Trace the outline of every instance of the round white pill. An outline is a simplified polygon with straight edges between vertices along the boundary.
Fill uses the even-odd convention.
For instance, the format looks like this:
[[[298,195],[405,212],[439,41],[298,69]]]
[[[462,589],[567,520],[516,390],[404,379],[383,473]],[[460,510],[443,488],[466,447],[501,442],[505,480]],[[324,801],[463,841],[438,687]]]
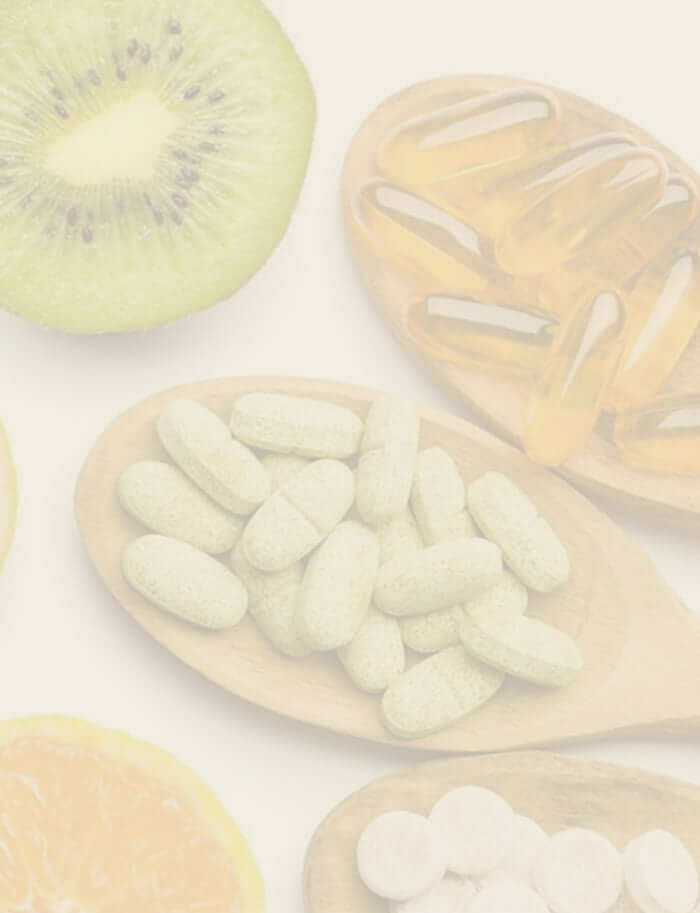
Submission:
[[[697,866],[687,847],[675,835],[663,830],[652,830],[632,841],[627,847],[624,853],[625,880],[630,894],[644,913],[691,913],[697,905],[699,889]]]
[[[391,906],[391,913],[468,913],[471,909],[471,905],[476,893],[476,888],[471,881],[448,874],[432,889],[416,898],[402,902],[394,902]]]
[[[449,870],[464,877],[481,877],[504,861],[513,849],[516,832],[515,814],[509,804],[500,795],[480,787],[469,786],[449,791],[434,807],[429,817],[447,846]]]
[[[363,831],[357,846],[357,859],[358,871],[362,880],[371,891],[379,896],[390,900],[403,901],[418,897],[433,888],[444,876],[446,869],[446,851],[437,831],[427,818],[413,813],[400,811],[384,814],[374,819]]]
[[[479,892],[469,908],[469,913],[549,913],[547,906],[541,897],[527,884],[516,879],[504,879],[488,884]]]
[[[623,885],[622,857],[609,840],[596,831],[580,828],[572,828],[557,833],[545,845],[535,864],[534,871],[534,881],[537,889],[554,913],[607,913],[620,897]]]
[[[527,884],[531,884],[535,861],[542,851],[549,838],[545,831],[533,819],[523,816],[516,816],[516,835],[512,853],[496,868],[485,877],[484,884],[489,884],[506,878],[519,880]]]

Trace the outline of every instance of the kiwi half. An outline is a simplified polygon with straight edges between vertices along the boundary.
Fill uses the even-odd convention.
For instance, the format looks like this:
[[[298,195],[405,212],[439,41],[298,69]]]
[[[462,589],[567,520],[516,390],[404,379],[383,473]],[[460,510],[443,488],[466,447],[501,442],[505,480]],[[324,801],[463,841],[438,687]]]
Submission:
[[[278,22],[255,0],[0,0],[0,305],[26,318],[62,330],[86,333],[124,331],[164,324],[227,297],[260,268],[287,228],[306,170],[315,122],[314,96],[307,72]]]

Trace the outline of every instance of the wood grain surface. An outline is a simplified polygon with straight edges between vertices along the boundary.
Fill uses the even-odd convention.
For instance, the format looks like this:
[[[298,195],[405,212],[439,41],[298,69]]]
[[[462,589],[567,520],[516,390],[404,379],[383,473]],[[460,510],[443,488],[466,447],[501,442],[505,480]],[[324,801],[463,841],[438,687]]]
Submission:
[[[530,752],[431,762],[375,781],[340,804],[320,826],[312,840],[307,856],[304,885],[307,913],[388,913],[389,905],[366,889],[356,872],[356,844],[365,826],[378,814],[395,810],[407,810],[426,815],[438,799],[451,789],[471,784],[495,790],[511,803],[516,812],[533,818],[550,834],[569,827],[590,827],[602,832],[621,851],[630,840],[648,830],[658,828],[670,830],[684,841],[696,859],[700,861],[700,787],[626,767],[544,753]],[[614,909],[615,913],[640,913],[629,897],[623,897]]]
[[[429,409],[422,410],[421,446],[440,445],[453,455],[467,483],[489,469],[504,471],[523,487],[561,536],[571,556],[572,581],[553,595],[532,597],[531,614],[555,624],[577,639],[585,658],[585,670],[571,687],[556,692],[509,681],[495,699],[458,725],[419,741],[401,742],[388,735],[381,722],[379,700],[352,687],[335,655],[321,655],[302,660],[287,659],[272,648],[248,619],[230,632],[212,633],[197,629],[151,606],[129,586],[121,574],[121,554],[128,542],[144,531],[120,509],[115,488],[121,472],[136,460],[164,457],[154,429],[158,416],[172,399],[194,398],[228,419],[235,396],[252,391],[275,391],[315,397],[348,406],[363,416],[377,392],[322,380],[250,377],[208,381],[168,390],[139,403],[116,420],[96,443],[82,471],[76,491],[77,518],[84,545],[95,568],[114,598],[149,634],[180,659],[238,697],[284,716],[362,739],[424,751],[471,752],[536,746],[641,730],[700,732],[700,620],[684,607],[644,554],[613,522],[559,476],[534,465],[517,450],[459,418]]]
[[[505,438],[518,443],[530,393],[520,382],[460,366],[430,357],[412,341],[406,326],[406,313],[425,298],[425,289],[408,271],[399,272],[375,253],[352,229],[352,204],[357,189],[369,179],[377,176],[376,153],[380,144],[398,124],[436,104],[487,91],[536,84],[510,78],[491,76],[465,76],[445,78],[417,85],[388,99],[372,113],[355,137],[347,156],[342,179],[342,202],[351,254],[373,301],[389,327],[414,358]],[[621,501],[635,509],[642,509],[649,522],[666,522],[700,532],[700,477],[655,474],[631,469],[621,463],[603,423],[584,450],[570,459],[560,471],[578,485],[615,503]],[[687,166],[677,155],[633,123],[572,94],[544,86],[538,86],[554,92],[562,106],[564,127],[558,136],[565,142],[568,133],[622,132],[662,153],[670,166],[700,186],[700,176]],[[700,332],[694,339],[661,393],[700,391]],[[689,241],[700,242],[700,216],[686,235]]]

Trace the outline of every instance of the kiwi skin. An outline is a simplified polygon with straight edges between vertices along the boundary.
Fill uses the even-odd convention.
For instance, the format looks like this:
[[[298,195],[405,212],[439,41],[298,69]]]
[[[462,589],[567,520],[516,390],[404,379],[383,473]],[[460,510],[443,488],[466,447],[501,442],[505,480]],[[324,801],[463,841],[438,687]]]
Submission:
[[[167,324],[228,298],[262,267],[288,229],[308,167],[316,119],[315,94],[306,69],[275,18],[256,0],[60,0],[26,0],[14,6],[0,0],[0,9],[8,4],[7,26],[0,40],[0,247],[0,304],[11,312],[36,323],[68,332],[86,334],[132,331]],[[74,182],[75,163],[68,178],[47,167],[56,144],[114,108],[142,95],[174,116],[177,125],[163,140],[148,178],[120,174],[107,182]]]

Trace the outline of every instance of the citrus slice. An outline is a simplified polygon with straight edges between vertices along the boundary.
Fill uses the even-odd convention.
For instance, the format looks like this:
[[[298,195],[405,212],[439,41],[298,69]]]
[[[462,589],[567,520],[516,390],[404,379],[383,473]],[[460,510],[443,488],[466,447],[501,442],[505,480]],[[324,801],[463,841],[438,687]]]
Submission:
[[[16,476],[8,439],[3,428],[0,424],[0,571],[1,571],[10,548],[14,533],[17,509],[17,493]]]
[[[31,718],[0,723],[0,909],[5,913],[219,913],[260,913],[265,909],[262,879],[243,837],[209,789],[176,760],[152,746],[81,721],[63,718]]]

